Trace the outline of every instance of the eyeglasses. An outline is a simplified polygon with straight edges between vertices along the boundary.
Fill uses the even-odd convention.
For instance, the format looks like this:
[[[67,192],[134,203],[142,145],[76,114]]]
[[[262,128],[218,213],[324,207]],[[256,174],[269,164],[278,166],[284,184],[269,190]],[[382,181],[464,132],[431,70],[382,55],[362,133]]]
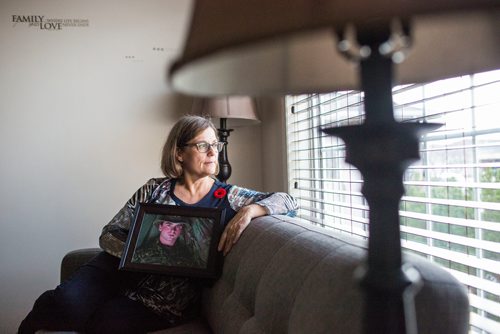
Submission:
[[[184,147],[187,146],[196,146],[197,150],[201,153],[205,153],[209,151],[210,148],[217,151],[218,152],[220,152],[224,146],[225,143],[223,142],[216,142],[212,144],[203,141],[198,143],[188,144],[183,145]]]

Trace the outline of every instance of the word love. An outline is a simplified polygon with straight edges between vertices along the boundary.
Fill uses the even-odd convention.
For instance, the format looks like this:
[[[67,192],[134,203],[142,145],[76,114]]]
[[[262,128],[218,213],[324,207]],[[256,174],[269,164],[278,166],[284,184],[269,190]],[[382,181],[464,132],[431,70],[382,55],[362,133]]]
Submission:
[[[41,23],[40,24],[40,29],[45,30],[62,30],[62,28],[61,23],[43,22]]]

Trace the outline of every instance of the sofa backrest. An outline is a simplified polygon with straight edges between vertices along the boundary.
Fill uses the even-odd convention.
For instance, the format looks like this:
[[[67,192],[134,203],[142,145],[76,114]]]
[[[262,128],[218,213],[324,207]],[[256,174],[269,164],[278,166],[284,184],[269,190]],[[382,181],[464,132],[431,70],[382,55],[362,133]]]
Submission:
[[[205,289],[203,299],[203,312],[214,333],[330,333],[360,333],[363,304],[363,294],[353,276],[355,270],[366,258],[366,244],[347,235],[330,232],[294,218],[283,216],[266,216],[254,220],[245,231],[237,244],[225,259],[222,276],[213,287]],[[415,299],[418,333],[465,334],[468,330],[469,305],[465,288],[448,272],[427,260],[414,255],[405,254],[405,262],[411,263],[420,273],[424,284]]]

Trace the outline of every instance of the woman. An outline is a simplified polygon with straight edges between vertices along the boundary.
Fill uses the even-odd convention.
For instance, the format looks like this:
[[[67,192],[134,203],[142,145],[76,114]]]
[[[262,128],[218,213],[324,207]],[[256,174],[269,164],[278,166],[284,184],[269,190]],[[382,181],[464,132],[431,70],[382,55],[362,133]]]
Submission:
[[[174,125],[163,148],[161,166],[166,178],[151,179],[139,189],[111,221],[103,229],[100,239],[100,246],[104,251],[87,264],[81,267],[73,277],[56,288],[41,295],[19,329],[19,333],[34,333],[37,329],[82,331],[88,333],[143,333],[173,326],[197,316],[202,282],[197,279],[119,271],[117,269],[137,203],[150,203],[202,207],[217,207],[226,209],[224,230],[218,245],[218,250],[227,255],[253,218],[269,214],[283,214],[294,215],[298,205],[289,195],[282,193],[262,193],[219,182],[214,176],[218,173],[218,152],[224,144],[218,141],[215,127],[208,119],[195,116],[185,116]]]

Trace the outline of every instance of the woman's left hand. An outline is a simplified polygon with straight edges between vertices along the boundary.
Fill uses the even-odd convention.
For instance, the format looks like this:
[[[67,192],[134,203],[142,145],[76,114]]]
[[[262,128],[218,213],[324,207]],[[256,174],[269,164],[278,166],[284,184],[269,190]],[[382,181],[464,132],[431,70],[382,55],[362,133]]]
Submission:
[[[218,245],[218,250],[223,252],[224,255],[227,255],[233,246],[239,239],[241,235],[248,225],[253,218],[259,217],[268,214],[265,208],[259,205],[255,204],[250,204],[252,205],[245,206],[241,208],[228,224],[224,230]]]

